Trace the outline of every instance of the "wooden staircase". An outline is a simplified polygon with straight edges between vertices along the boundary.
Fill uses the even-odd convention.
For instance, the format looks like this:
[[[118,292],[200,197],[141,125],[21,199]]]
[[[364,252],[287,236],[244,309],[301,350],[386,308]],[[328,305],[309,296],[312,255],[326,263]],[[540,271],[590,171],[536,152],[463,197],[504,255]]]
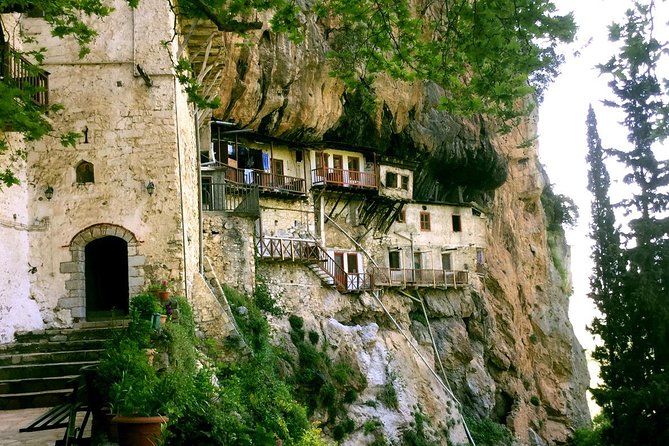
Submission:
[[[268,237],[263,237],[256,242],[256,255],[260,260],[273,261],[289,261],[304,264],[318,276],[323,284],[329,287],[333,287],[343,293],[354,291],[361,291],[369,288],[363,273],[355,275],[346,272],[316,239],[303,239]]]
[[[40,407],[51,407],[64,403],[72,390],[73,383],[81,374],[81,368],[97,364],[105,343],[110,337],[113,328],[107,324],[83,324],[81,328],[65,329],[52,329],[30,332],[20,332],[16,334],[14,343],[0,345],[0,410],[11,410]]]

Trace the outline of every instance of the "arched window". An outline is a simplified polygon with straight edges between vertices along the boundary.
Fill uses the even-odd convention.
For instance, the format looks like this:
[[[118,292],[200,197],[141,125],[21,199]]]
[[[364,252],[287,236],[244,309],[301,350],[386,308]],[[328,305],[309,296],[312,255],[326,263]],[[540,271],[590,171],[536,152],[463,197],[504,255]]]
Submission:
[[[94,167],[92,163],[83,160],[76,166],[76,182],[81,184],[86,183],[94,183]]]

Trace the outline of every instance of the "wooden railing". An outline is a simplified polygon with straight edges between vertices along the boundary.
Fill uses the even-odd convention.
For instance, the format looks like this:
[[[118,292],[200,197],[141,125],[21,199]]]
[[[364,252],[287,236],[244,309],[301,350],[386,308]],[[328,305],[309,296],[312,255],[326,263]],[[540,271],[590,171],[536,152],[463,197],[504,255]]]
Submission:
[[[321,258],[320,248],[315,240],[290,238],[268,237],[263,237],[256,242],[256,255],[261,258],[279,260],[285,260],[311,262],[319,262]]]
[[[47,106],[49,101],[48,92],[48,75],[49,73],[32,64],[19,53],[12,49],[7,43],[0,45],[0,80],[5,83],[27,92],[33,102],[39,106]]]
[[[374,286],[404,287],[408,286],[429,287],[456,287],[468,284],[468,271],[449,271],[430,269],[406,269],[384,268],[372,268],[371,273],[371,284]]]
[[[306,187],[305,180],[301,178],[277,174],[254,169],[241,169],[227,166],[225,176],[227,181],[238,184],[245,185],[256,185],[262,191],[277,192],[302,195],[306,193]]]
[[[268,260],[302,262],[316,264],[326,275],[332,279],[332,284],[341,292],[359,291],[371,288],[371,282],[367,273],[354,273],[346,272],[335,260],[316,240],[306,239],[271,237],[263,237],[256,242],[256,255],[260,258]]]
[[[233,213],[251,215],[259,215],[259,198],[258,189],[255,185],[246,186],[224,183],[211,183],[202,186],[202,204],[203,210],[219,211]]]
[[[316,186],[323,185],[330,185],[371,189],[378,189],[376,169],[372,172],[354,171],[343,169],[338,169],[322,167],[312,170],[312,184]]]

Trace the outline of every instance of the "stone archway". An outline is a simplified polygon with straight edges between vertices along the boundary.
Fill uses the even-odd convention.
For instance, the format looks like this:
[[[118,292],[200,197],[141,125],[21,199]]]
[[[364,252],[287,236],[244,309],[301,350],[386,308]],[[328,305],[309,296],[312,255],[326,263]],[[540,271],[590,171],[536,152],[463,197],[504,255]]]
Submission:
[[[73,237],[69,245],[71,257],[70,261],[60,263],[60,272],[69,276],[65,283],[67,292],[67,296],[59,299],[58,305],[60,309],[69,309],[75,322],[86,318],[86,248],[92,241],[110,237],[114,239],[118,239],[127,244],[128,296],[138,294],[144,286],[144,267],[145,257],[138,255],[137,249],[139,243],[133,233],[122,227],[110,224],[97,224],[83,230]]]

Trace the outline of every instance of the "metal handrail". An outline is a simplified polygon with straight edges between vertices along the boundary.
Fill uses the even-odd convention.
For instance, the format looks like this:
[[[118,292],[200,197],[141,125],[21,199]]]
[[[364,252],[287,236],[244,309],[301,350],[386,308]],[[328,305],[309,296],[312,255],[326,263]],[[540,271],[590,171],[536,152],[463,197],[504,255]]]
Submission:
[[[210,183],[202,186],[202,204],[203,210],[218,211],[255,215],[259,214],[259,203],[258,188],[254,185],[248,186],[224,183]]]

